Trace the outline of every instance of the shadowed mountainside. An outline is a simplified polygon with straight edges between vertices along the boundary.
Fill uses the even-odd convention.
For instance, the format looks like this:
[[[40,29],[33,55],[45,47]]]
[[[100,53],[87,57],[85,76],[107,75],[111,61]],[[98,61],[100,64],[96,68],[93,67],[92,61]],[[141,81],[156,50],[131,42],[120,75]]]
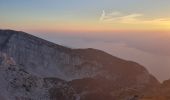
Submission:
[[[1,90],[0,92],[5,91],[4,93],[0,93],[0,97],[2,95],[8,100],[14,100],[14,98],[25,100],[29,99],[34,100],[103,100],[107,98],[107,100],[119,99],[120,100],[127,100],[135,95],[143,95],[145,91],[149,90],[155,87],[159,86],[159,82],[142,66],[136,63],[131,61],[127,61],[113,56],[102,51],[90,48],[88,49],[73,49],[52,43],[34,36],[28,34],[24,32],[9,30],[0,30],[0,50],[1,54],[0,59],[0,74],[2,75],[0,78]]]

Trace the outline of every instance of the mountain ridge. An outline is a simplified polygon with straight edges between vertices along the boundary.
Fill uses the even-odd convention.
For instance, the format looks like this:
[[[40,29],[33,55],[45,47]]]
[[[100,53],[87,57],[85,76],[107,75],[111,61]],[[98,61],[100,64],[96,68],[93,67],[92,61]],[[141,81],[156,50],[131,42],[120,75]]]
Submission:
[[[33,98],[33,100],[37,100],[37,96],[34,98],[34,92],[26,90],[35,89],[43,91],[39,93],[37,92],[35,93],[41,95],[38,97],[42,97],[46,94],[43,94],[47,92],[48,95],[46,96],[47,100],[53,100],[49,97],[54,97],[58,100],[69,100],[65,94],[70,93],[73,99],[80,98],[75,100],[91,100],[88,98],[94,99],[103,100],[95,96],[100,94],[104,97],[109,97],[108,100],[119,99],[118,97],[121,96],[123,97],[122,100],[127,100],[124,98],[129,98],[136,94],[139,94],[147,90],[160,84],[158,80],[148,72],[146,68],[137,63],[130,61],[124,60],[120,58],[115,57],[103,51],[95,49],[90,48],[86,49],[74,49],[65,47],[45,40],[34,36],[24,32],[19,31],[7,30],[0,30],[0,52],[4,55],[8,56],[15,64],[14,66],[19,69],[19,73],[24,73],[26,72],[25,76],[21,77],[16,74],[18,78],[11,76],[10,78],[14,80],[16,79],[21,81],[24,85],[19,84],[15,83],[19,89],[15,89],[19,95],[14,95],[14,97],[29,97]],[[128,90],[127,92],[134,90],[140,93],[133,93],[128,95],[124,94],[122,95],[116,90]],[[49,89],[49,91],[53,90],[53,92],[51,93],[44,90],[46,88],[44,86],[40,87],[36,86],[38,83],[43,84],[50,86],[49,84],[53,84]],[[57,85],[64,81],[66,85],[67,91],[63,92],[64,90]],[[28,86],[23,83],[26,77],[33,76],[33,80],[29,78],[28,82],[32,82]],[[44,83],[43,79],[54,79],[53,83],[47,82],[49,83]],[[20,88],[23,91],[24,88],[28,88],[23,92],[19,92]],[[99,87],[93,88],[95,84]],[[22,93],[28,93],[28,96],[27,96]],[[2,64],[2,69],[6,66]],[[7,66],[12,66],[14,65],[7,64]],[[12,73],[7,73],[5,74],[9,75]],[[106,94],[101,91],[106,91]],[[31,86],[33,82],[35,85]],[[90,87],[92,89],[85,89]],[[6,87],[12,87],[10,85]],[[61,92],[55,92],[59,90]],[[79,89],[83,89],[80,92]],[[3,82],[8,82],[7,80]],[[1,72],[4,73],[4,71]]]

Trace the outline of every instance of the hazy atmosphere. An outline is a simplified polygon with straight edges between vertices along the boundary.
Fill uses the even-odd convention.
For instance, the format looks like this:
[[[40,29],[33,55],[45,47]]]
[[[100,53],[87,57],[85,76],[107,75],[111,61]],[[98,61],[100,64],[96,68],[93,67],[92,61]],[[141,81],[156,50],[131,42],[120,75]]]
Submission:
[[[69,47],[74,48],[94,48],[98,49],[103,50],[113,55],[124,59],[129,60],[135,61],[146,67],[149,71],[161,81],[164,80],[169,79],[170,75],[170,45],[169,47],[170,41],[170,37],[161,35],[158,33],[108,33],[101,33],[100,35],[97,33],[76,33],[78,34],[72,33],[64,33],[60,34],[60,33],[53,34],[49,34],[43,33],[45,34],[36,34],[36,35],[53,42],[56,43]]]
[[[109,53],[113,55],[124,59],[129,60],[135,61],[146,67],[149,71],[161,81],[165,80],[170,78],[170,16],[168,12],[170,8],[170,1],[156,0],[40,0],[0,0],[0,28],[5,29],[11,29],[15,30],[28,32],[32,34],[43,38],[58,44],[73,48],[94,48],[102,50]]]

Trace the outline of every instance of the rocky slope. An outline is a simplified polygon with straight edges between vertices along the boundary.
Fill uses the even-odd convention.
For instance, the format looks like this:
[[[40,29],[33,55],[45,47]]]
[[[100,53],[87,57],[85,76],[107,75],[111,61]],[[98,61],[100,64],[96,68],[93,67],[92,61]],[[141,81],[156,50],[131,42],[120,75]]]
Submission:
[[[170,100],[170,80],[168,80],[164,81],[160,86],[154,88],[146,93],[140,100]]]
[[[0,30],[0,80],[0,89],[1,87],[0,96],[7,99],[5,100],[57,100],[105,100],[107,97],[107,100],[119,99],[120,100],[126,100],[133,97],[135,95],[142,95],[142,92],[159,85],[159,82],[142,66],[134,62],[123,60],[119,58],[113,56],[102,51],[94,49],[73,49],[52,43],[34,36],[28,34],[23,32],[8,30]]]
[[[36,76],[29,73],[25,70],[24,66],[18,65],[16,64],[12,58],[8,56],[4,53],[0,53],[0,96],[1,96],[0,100],[4,99],[2,100],[76,100],[77,96],[76,97],[76,93],[70,85],[65,81],[57,78],[53,78],[49,77],[45,78]]]

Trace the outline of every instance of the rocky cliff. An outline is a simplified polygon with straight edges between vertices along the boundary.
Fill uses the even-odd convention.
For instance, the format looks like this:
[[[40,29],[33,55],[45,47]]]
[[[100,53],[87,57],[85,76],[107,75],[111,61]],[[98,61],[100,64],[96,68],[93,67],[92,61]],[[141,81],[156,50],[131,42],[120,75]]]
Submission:
[[[125,60],[118,58],[99,50],[88,48],[90,49],[73,49],[52,43],[34,36],[28,34],[23,32],[8,30],[0,30],[0,67],[0,80],[1,87],[0,96],[2,96],[8,100],[20,100],[17,98],[22,98],[21,100],[104,100],[107,96],[108,100],[117,99],[121,100],[125,100],[135,95],[140,94],[144,91],[155,86],[159,85],[159,82],[142,66],[134,62]]]

